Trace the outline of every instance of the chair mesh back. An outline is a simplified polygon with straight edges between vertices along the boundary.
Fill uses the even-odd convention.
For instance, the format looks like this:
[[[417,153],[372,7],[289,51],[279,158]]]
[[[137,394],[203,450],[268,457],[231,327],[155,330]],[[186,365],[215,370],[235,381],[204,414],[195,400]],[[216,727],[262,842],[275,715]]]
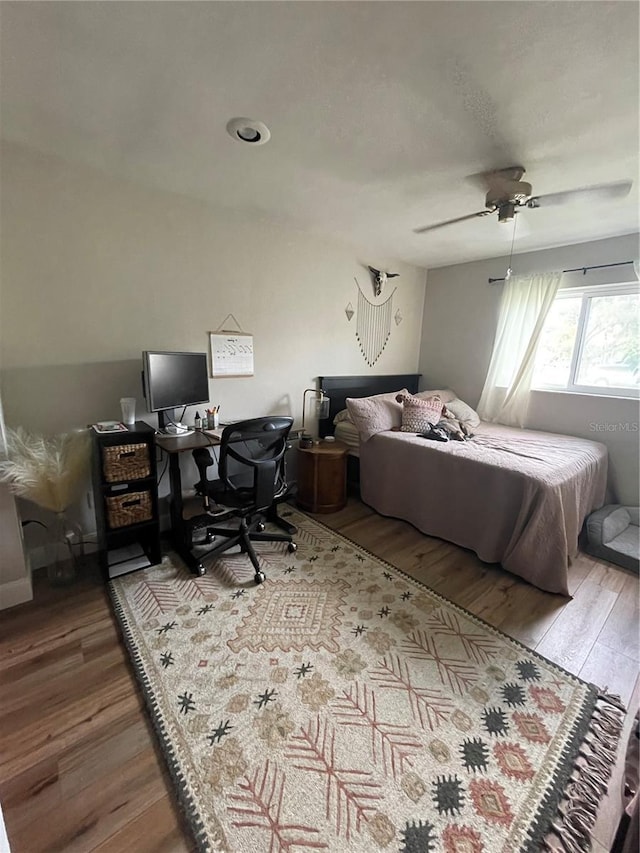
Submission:
[[[293,418],[284,416],[273,416],[242,421],[225,427],[221,437],[219,475],[227,487],[246,498],[247,503],[258,509],[268,508],[272,503],[282,484],[282,463],[287,447],[287,439],[293,423]]]

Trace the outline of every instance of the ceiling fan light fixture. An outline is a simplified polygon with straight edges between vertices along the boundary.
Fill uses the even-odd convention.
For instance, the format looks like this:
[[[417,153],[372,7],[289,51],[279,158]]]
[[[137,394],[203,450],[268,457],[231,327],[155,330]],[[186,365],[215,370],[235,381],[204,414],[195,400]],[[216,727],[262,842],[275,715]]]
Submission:
[[[532,196],[532,184],[523,181],[503,183],[493,185],[486,195],[485,204],[488,208],[499,206],[507,202],[511,202],[515,204],[523,204]]]
[[[268,128],[263,122],[244,117],[237,117],[232,119],[228,122],[226,127],[227,131],[231,137],[238,141],[253,145],[262,145],[269,141],[271,134]]]

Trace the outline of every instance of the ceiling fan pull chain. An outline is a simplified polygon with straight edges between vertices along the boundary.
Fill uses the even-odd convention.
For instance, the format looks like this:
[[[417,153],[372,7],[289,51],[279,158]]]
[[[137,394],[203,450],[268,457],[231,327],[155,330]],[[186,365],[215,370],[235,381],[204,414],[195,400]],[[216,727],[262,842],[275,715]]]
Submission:
[[[508,268],[505,275],[505,281],[509,280],[513,272],[512,267],[513,248],[514,246],[515,238],[517,223],[517,216],[514,216],[514,223],[512,239],[510,255]]]

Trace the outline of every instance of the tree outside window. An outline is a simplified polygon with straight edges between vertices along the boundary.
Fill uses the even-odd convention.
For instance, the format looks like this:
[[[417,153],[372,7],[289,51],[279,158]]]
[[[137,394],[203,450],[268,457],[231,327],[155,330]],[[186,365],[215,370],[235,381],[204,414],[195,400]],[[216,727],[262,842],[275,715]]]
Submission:
[[[637,396],[640,386],[640,292],[637,284],[625,285],[611,285],[581,290],[569,289],[560,291],[547,317],[537,354],[533,386],[588,393],[621,396]]]

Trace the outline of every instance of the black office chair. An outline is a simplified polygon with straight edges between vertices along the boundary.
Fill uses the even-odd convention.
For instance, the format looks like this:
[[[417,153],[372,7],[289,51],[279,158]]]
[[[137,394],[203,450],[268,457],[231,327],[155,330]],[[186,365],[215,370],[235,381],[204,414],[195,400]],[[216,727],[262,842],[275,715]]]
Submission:
[[[289,551],[294,552],[297,548],[290,534],[265,532],[264,520],[270,509],[291,493],[292,486],[286,481],[284,459],[287,448],[287,440],[293,421],[292,417],[274,416],[241,421],[227,426],[222,430],[218,468],[219,480],[207,480],[207,468],[214,464],[208,448],[198,448],[192,452],[201,478],[194,488],[203,498],[204,513],[187,522],[188,548],[193,547],[193,533],[199,529],[206,529],[205,543],[214,546],[199,559],[213,558],[239,544],[242,553],[247,553],[255,570],[255,583],[262,583],[265,578],[252,543],[258,541],[274,541],[287,542]],[[234,527],[219,527],[219,523],[236,518],[239,523]],[[196,570],[201,576],[206,571],[201,561]]]

